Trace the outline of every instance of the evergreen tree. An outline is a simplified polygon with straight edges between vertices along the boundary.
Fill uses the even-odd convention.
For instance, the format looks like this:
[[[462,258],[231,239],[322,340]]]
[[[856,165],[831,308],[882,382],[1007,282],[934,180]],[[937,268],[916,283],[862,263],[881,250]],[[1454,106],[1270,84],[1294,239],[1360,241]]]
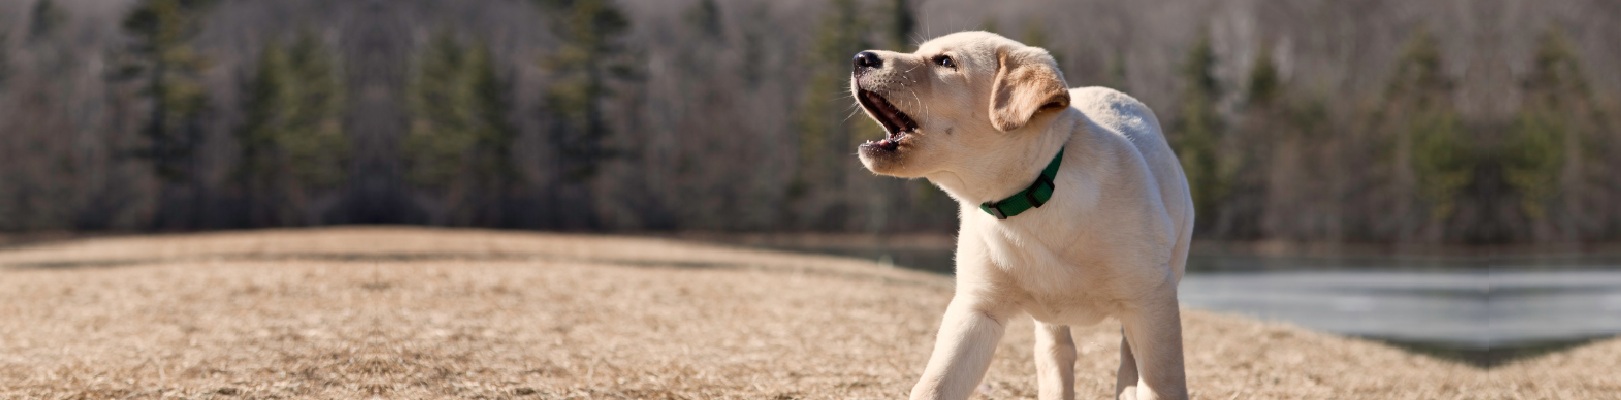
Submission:
[[[465,48],[447,31],[435,36],[421,60],[410,91],[411,126],[402,143],[408,178],[436,202],[436,223],[463,225],[475,223],[494,224],[498,222],[500,208],[498,203],[503,200],[514,173],[510,155],[515,133],[506,120],[509,107],[508,85],[500,79],[490,52],[486,46],[480,45]]]
[[[688,25],[692,27],[706,39],[717,42],[725,40],[725,33],[724,22],[719,7],[714,0],[699,0],[693,7],[687,10],[684,16]]]
[[[148,0],[137,3],[123,21],[122,27],[133,39],[126,53],[129,59],[117,77],[127,80],[144,80],[139,92],[150,102],[149,112],[138,132],[149,142],[135,153],[150,161],[156,174],[166,182],[175,183],[194,178],[194,153],[201,140],[201,118],[208,104],[207,94],[197,78],[208,63],[204,57],[194,51],[188,42],[200,31],[204,12],[213,2],[209,0]]]
[[[5,31],[0,31],[0,91],[5,90],[9,79],[12,73],[10,62],[10,53],[8,35]]]
[[[311,203],[316,196],[333,189],[345,179],[344,166],[348,152],[349,142],[342,128],[344,96],[339,71],[328,51],[313,34],[305,30],[286,48],[271,42],[262,50],[257,68],[245,91],[248,95],[244,104],[247,121],[238,134],[243,154],[237,173],[243,181],[250,203],[250,222],[257,224],[291,225],[315,223],[320,210],[313,209]]]
[[[768,78],[768,74],[766,58],[769,50],[766,37],[768,33],[776,31],[764,23],[771,18],[769,3],[761,3],[746,11],[746,15],[743,19],[753,21],[740,27],[741,59],[752,61],[738,63],[738,72],[748,89],[755,89]]]
[[[1282,230],[1277,215],[1299,216],[1304,205],[1287,197],[1290,189],[1308,184],[1300,180],[1304,173],[1300,155],[1287,153],[1309,151],[1301,144],[1304,114],[1297,112],[1298,107],[1284,100],[1285,92],[1274,60],[1271,46],[1262,45],[1252,61],[1243,92],[1244,104],[1238,119],[1219,146],[1220,157],[1235,168],[1228,182],[1228,196],[1222,202],[1217,217],[1216,234],[1225,237],[1254,239]],[[1290,173],[1281,175],[1273,173],[1278,168],[1294,168]]]
[[[516,130],[508,121],[512,98],[511,84],[500,76],[494,56],[487,45],[481,44],[472,49],[468,65],[474,90],[474,100],[479,112],[479,122],[483,131],[479,137],[479,148],[481,152],[477,158],[479,175],[485,178],[485,185],[495,190],[497,196],[503,195],[516,177],[516,170],[511,158],[511,151],[517,136]]]
[[[790,197],[801,195],[812,186],[822,184],[835,184],[842,175],[834,172],[843,170],[841,162],[859,137],[860,127],[872,128],[869,121],[847,118],[851,109],[848,102],[839,102],[849,91],[850,59],[859,52],[871,48],[871,43],[866,39],[870,24],[862,17],[863,11],[856,0],[831,0],[828,10],[817,28],[807,62],[813,66],[797,121],[800,138],[800,156],[798,174],[790,190]]]
[[[1463,129],[1451,101],[1453,82],[1446,75],[1437,40],[1427,31],[1421,30],[1409,41],[1397,63],[1395,74],[1386,91],[1386,104],[1393,109],[1387,116],[1391,122],[1398,124],[1395,128],[1399,135],[1397,157],[1405,157],[1415,181],[1411,182],[1421,200],[1428,205],[1428,216],[1435,220],[1444,220],[1452,215],[1462,191],[1472,181],[1474,172],[1473,147],[1463,136]]]
[[[279,142],[292,165],[291,176],[303,185],[323,188],[339,184],[343,179],[343,163],[348,145],[342,126],[344,103],[344,85],[339,81],[340,73],[332,56],[313,33],[304,30],[294,41],[288,50],[288,61],[292,78],[296,83],[288,109],[290,114],[288,131]]]
[[[67,11],[57,5],[54,0],[39,0],[34,6],[30,14],[29,41],[37,41],[47,38],[55,34],[68,19]]]
[[[1268,46],[1262,46],[1252,63],[1252,67],[1248,75],[1248,84],[1245,92],[1248,106],[1252,108],[1272,108],[1281,95],[1281,84],[1278,72],[1273,60],[1272,48]]]
[[[1232,173],[1229,160],[1222,159],[1218,147],[1222,139],[1224,124],[1215,106],[1220,96],[1218,83],[1214,75],[1216,58],[1208,36],[1203,34],[1190,49],[1180,71],[1184,83],[1178,117],[1173,124],[1173,143],[1188,179],[1199,221],[1194,224],[1202,230],[1209,229],[1215,219],[1220,202],[1228,195]]]
[[[464,171],[469,151],[477,142],[477,133],[474,126],[477,112],[471,99],[472,93],[466,72],[466,52],[449,32],[441,31],[430,42],[419,63],[416,77],[411,86],[410,108],[413,116],[409,131],[401,143],[406,162],[407,177],[417,185],[442,191],[448,186],[454,184]]]
[[[1550,208],[1562,211],[1563,221],[1557,221],[1568,238],[1574,238],[1580,223],[1573,217],[1598,218],[1582,208],[1582,200],[1591,195],[1587,189],[1592,173],[1587,172],[1598,166],[1604,148],[1594,133],[1602,131],[1604,121],[1580,65],[1580,60],[1574,48],[1559,30],[1551,29],[1539,38],[1529,72],[1521,82],[1525,100],[1517,114],[1502,154],[1505,178],[1520,196],[1522,213],[1536,220],[1550,219]],[[1564,202],[1552,202],[1562,197]]]
[[[213,5],[213,0],[144,0],[136,3],[122,21],[122,28],[130,38],[128,46],[115,55],[121,58],[112,80],[137,83],[136,92],[145,105],[145,114],[136,130],[144,142],[129,150],[131,154],[146,161],[161,184],[157,213],[151,220],[155,227],[176,228],[192,228],[201,224],[207,212],[202,174],[196,163],[196,154],[202,143],[205,117],[210,101],[200,76],[210,63],[190,46],[190,41],[200,32],[206,12]]]
[[[243,187],[248,205],[248,222],[255,225],[263,225],[278,220],[275,205],[283,203],[278,199],[270,197],[279,194],[274,188],[281,165],[277,152],[276,139],[285,120],[284,108],[290,101],[287,61],[285,51],[274,42],[265,45],[261,51],[253,76],[245,86],[246,100],[243,105],[246,118],[245,125],[239,129],[237,139],[242,155],[235,172],[236,178]]]
[[[543,95],[543,106],[552,121],[548,136],[560,153],[559,166],[566,181],[581,183],[595,175],[603,161],[615,155],[604,142],[613,133],[604,115],[605,103],[614,93],[611,83],[632,79],[635,75],[627,59],[628,55],[621,38],[630,28],[630,22],[619,8],[609,0],[537,0],[553,18],[553,33],[561,42],[558,49],[543,60],[542,66],[552,78]]]
[[[892,50],[903,51],[910,48],[911,35],[916,31],[917,19],[914,9],[909,0],[891,0],[887,11],[891,17],[886,31]]]

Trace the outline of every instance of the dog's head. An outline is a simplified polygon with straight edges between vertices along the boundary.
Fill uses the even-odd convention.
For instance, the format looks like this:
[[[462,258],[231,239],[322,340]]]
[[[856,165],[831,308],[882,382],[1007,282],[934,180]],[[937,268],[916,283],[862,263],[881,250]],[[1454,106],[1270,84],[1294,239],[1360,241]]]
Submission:
[[[888,137],[860,145],[859,157],[865,166],[875,173],[905,177],[917,177],[951,167],[951,162],[1021,141],[1034,140],[1034,121],[1043,115],[1069,107],[1068,89],[1053,57],[1045,49],[1030,47],[988,32],[962,32],[925,42],[914,54],[872,50],[857,54],[850,90],[863,109],[884,128]]]

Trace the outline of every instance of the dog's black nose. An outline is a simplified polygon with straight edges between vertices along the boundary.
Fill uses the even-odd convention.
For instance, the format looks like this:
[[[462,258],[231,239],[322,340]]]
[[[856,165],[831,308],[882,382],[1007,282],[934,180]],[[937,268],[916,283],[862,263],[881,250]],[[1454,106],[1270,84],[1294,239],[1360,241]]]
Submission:
[[[864,51],[859,53],[854,57],[853,61],[856,69],[876,69],[882,67],[882,60],[876,53],[869,51]]]

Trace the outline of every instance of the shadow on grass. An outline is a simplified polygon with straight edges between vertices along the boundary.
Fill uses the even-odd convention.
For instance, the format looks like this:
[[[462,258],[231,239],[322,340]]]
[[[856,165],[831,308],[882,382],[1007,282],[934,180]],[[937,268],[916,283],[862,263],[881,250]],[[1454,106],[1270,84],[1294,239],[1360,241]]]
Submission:
[[[1443,342],[1405,340],[1385,337],[1363,336],[1363,338],[1382,342],[1410,352],[1440,359],[1459,362],[1482,368],[1490,369],[1518,361],[1566,351],[1586,344],[1614,336],[1606,335],[1596,335],[1576,338],[1516,343],[1510,346],[1496,346],[1486,347],[1464,346]]]
[[[889,284],[926,287],[949,288],[954,284],[946,280],[911,279],[831,269],[749,262],[661,260],[632,259],[609,257],[583,257],[541,253],[508,253],[415,252],[411,253],[337,253],[217,254],[167,258],[113,259],[96,260],[24,262],[0,264],[0,270],[108,268],[129,267],[174,263],[201,262],[281,262],[304,261],[354,263],[406,263],[456,261],[479,262],[532,262],[594,264],[641,268],[664,268],[706,270],[760,271],[814,275],[856,280],[876,280]]]
[[[127,267],[182,262],[222,261],[227,262],[270,262],[305,261],[359,263],[400,263],[446,261],[502,261],[517,262],[532,261],[596,263],[643,267],[665,267],[689,269],[741,269],[749,266],[743,263],[628,260],[607,258],[561,257],[549,254],[509,253],[468,253],[446,252],[440,253],[424,252],[420,253],[288,253],[266,254],[222,254],[167,258],[113,259],[97,260],[24,262],[4,264],[0,266],[16,269],[59,269]]]

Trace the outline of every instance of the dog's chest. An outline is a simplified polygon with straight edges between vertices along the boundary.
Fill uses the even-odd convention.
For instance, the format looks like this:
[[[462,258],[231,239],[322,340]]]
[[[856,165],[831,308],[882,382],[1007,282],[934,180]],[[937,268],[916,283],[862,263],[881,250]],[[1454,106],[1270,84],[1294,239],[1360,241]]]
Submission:
[[[1035,319],[1046,323],[1076,326],[1086,326],[1095,324],[1112,314],[1115,308],[1113,302],[1083,294],[1072,294],[1059,296],[1033,296],[1022,308]]]
[[[994,269],[994,281],[999,281],[998,287],[1007,300],[1016,302],[1035,319],[1045,322],[1072,325],[1093,325],[1112,313],[1118,304],[1113,293],[1111,274],[1107,269],[1107,264],[1097,259],[1077,256],[1072,248],[1056,248],[1033,242],[1017,242],[992,239],[988,247]]]

